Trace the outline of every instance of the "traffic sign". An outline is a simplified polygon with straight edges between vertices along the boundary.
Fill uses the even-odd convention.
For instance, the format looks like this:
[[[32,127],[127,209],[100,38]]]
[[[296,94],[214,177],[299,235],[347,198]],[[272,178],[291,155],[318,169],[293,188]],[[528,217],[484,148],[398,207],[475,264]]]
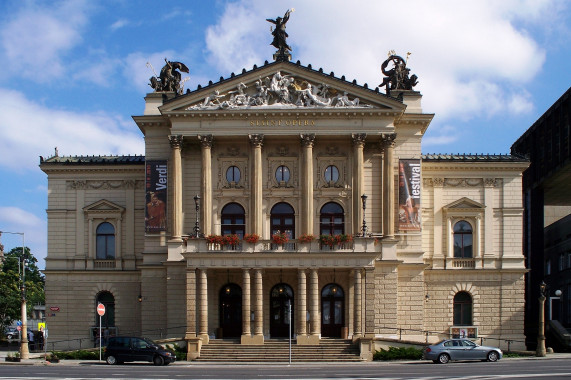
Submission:
[[[99,316],[103,316],[105,313],[105,306],[103,304],[99,303],[97,307],[97,312]]]
[[[17,331],[21,331],[22,327],[19,325],[17,325]]]

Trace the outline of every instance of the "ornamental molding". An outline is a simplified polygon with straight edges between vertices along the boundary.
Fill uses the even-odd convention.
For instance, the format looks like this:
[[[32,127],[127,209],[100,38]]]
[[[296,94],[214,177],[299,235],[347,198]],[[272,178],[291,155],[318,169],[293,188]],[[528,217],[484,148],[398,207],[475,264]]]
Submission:
[[[501,187],[502,183],[503,182],[501,178],[446,178],[438,177],[426,178],[426,176],[423,180],[423,185],[427,187],[452,187],[456,188],[459,187],[484,187],[491,188],[489,187],[497,188]]]
[[[66,188],[72,190],[106,190],[129,189],[140,189],[144,188],[144,181],[138,180],[102,180],[104,181],[96,180],[67,180],[66,183]]]

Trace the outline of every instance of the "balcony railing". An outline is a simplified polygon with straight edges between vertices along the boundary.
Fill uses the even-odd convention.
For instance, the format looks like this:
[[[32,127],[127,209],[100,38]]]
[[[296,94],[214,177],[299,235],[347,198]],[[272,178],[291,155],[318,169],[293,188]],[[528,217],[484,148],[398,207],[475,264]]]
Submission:
[[[452,266],[453,268],[462,269],[474,269],[476,266],[476,262],[474,258],[454,258],[452,261]]]
[[[203,239],[188,239],[184,251],[189,252],[220,252],[253,253],[294,252],[298,253],[309,252],[370,252],[381,251],[381,246],[376,246],[374,238],[356,238],[355,240],[331,245],[323,244],[317,239],[311,242],[301,242],[296,239],[292,239],[286,243],[280,244],[273,243],[272,240],[260,240],[255,243],[250,243],[241,241],[234,245],[215,243],[210,243]]]
[[[94,265],[94,269],[115,269],[116,265],[116,260],[95,260],[93,264]]]

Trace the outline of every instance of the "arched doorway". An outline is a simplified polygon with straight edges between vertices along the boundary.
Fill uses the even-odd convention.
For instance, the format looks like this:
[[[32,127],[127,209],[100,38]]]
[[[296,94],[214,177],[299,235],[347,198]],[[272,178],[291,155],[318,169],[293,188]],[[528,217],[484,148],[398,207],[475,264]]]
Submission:
[[[239,285],[232,283],[228,283],[221,288],[219,298],[220,322],[220,326],[222,329],[222,337],[227,338],[240,337],[242,332],[242,291]]]
[[[272,288],[270,296],[270,336],[273,338],[287,338],[290,330],[290,322],[291,324],[291,333],[293,338],[295,333],[294,328],[294,304],[293,291],[291,287],[284,283],[279,283]],[[291,305],[291,322],[288,316],[288,306]]]
[[[325,286],[322,291],[321,295],[322,317],[321,331],[323,337],[333,337],[340,338],[342,335],[342,328],[344,325],[344,290],[337,284],[333,283]]]

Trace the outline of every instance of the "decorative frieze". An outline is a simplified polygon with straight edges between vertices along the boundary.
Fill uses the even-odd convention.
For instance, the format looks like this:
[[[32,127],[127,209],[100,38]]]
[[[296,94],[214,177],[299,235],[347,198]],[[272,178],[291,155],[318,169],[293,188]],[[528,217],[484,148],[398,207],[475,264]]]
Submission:
[[[102,190],[130,189],[140,189],[144,187],[144,181],[128,180],[106,180],[102,181],[92,180],[81,181],[75,180],[66,181],[66,188],[72,190],[87,190],[91,189]]]

